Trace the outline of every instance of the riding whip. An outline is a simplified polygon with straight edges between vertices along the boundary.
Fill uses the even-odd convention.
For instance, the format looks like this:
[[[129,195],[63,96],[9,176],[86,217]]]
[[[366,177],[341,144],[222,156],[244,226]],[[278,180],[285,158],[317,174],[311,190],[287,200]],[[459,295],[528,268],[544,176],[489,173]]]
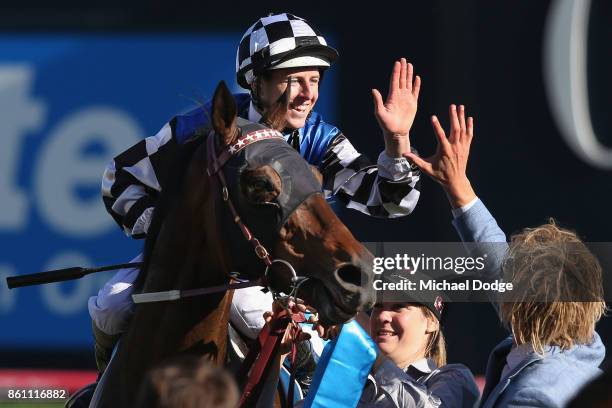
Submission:
[[[77,279],[89,274],[125,268],[131,268],[140,267],[144,264],[141,262],[134,262],[130,263],[118,264],[94,268],[73,267],[49,271],[17,276],[7,277],[6,281],[9,289],[20,287],[51,283]]]

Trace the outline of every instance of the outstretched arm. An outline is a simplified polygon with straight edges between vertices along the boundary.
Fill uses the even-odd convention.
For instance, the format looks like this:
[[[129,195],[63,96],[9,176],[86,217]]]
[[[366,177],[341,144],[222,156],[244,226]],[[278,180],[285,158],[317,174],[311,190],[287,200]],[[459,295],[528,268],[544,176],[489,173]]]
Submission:
[[[500,265],[507,248],[505,235],[485,206],[477,197],[466,174],[471,143],[474,135],[474,121],[472,117],[465,118],[465,109],[463,105],[458,107],[451,105],[449,109],[450,129],[448,138],[437,117],[432,115],[432,125],[438,142],[436,152],[430,157],[423,159],[411,153],[404,154],[409,158],[425,173],[441,185],[444,190],[453,209],[454,218],[453,223],[463,242],[477,242],[481,244],[477,246],[468,246],[473,255],[479,254],[487,253],[489,267],[483,274],[488,278],[497,278],[500,273]]]

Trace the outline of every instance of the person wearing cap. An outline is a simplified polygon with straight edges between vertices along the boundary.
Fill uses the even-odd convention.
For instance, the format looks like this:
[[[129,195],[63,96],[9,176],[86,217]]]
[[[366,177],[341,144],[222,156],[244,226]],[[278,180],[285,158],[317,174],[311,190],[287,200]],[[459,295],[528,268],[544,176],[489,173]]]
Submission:
[[[479,400],[480,393],[470,369],[461,364],[447,364],[445,342],[440,323],[444,307],[443,294],[439,292],[400,292],[389,290],[379,290],[377,294],[377,299],[369,318],[369,333],[378,347],[378,357],[368,376],[356,408],[407,408],[411,407],[428,408],[448,407],[457,408],[474,408]],[[310,322],[315,323],[314,329],[321,335],[333,338],[339,334],[339,326],[334,326],[327,331],[316,324],[316,319],[310,318]],[[289,329],[281,344],[282,353],[288,353],[292,339]],[[399,283],[403,277],[386,273],[381,279],[387,283]],[[272,382],[268,387],[265,401],[271,401],[273,390],[277,389]],[[290,304],[295,312],[306,310],[304,305]],[[367,319],[363,312],[357,319],[363,327]],[[276,356],[280,365],[287,354]],[[302,407],[304,401],[299,401],[295,407]],[[271,313],[267,311],[265,320],[269,320]],[[276,302],[273,309],[280,309],[280,305]]]
[[[553,221],[535,228],[527,228],[513,236],[510,243],[506,243],[506,236],[482,201],[477,197],[467,176],[466,171],[474,127],[472,117],[465,119],[465,107],[452,105],[449,109],[450,129],[448,138],[437,118],[433,115],[432,122],[439,145],[434,155],[424,159],[408,154],[423,171],[442,186],[452,207],[453,224],[463,242],[477,243],[466,246],[472,256],[488,256],[487,266],[480,274],[482,278],[510,281],[517,289],[506,298],[489,296],[502,322],[509,330],[511,334],[496,346],[489,356],[480,408],[526,407],[565,407],[582,387],[603,372],[599,367],[605,356],[605,347],[594,327],[607,309],[603,295],[602,269],[596,257],[574,232],[558,227]]]
[[[461,364],[447,364],[445,343],[440,322],[444,307],[443,297],[440,293],[424,295],[418,292],[405,292],[397,293],[381,290],[370,317],[370,335],[379,348],[379,356],[366,383],[358,407],[474,407],[479,399],[479,391],[472,374],[468,368]],[[388,282],[395,282],[402,277],[393,276],[385,277]]]
[[[282,132],[288,142],[312,165],[316,166],[322,174],[322,189],[334,208],[338,203],[374,217],[394,218],[411,214],[419,198],[420,171],[402,155],[412,150],[409,138],[409,131],[415,117],[420,86],[420,77],[413,77],[413,67],[402,58],[394,63],[388,96],[385,101],[377,90],[372,90],[376,117],[382,132],[385,147],[374,164],[356,150],[346,136],[336,127],[325,122],[319,113],[314,111],[323,74],[338,57],[337,51],[329,45],[319,31],[305,20],[288,13],[268,15],[256,21],[246,32],[239,43],[236,59],[237,82],[249,92],[234,95],[239,117],[256,122],[260,121]],[[183,115],[175,116],[154,136],[148,137],[111,160],[104,173],[102,184],[103,201],[108,212],[128,236],[139,239],[146,236],[164,177],[173,161],[178,147],[208,123],[210,104]],[[96,352],[99,369],[103,369],[117,338],[127,329],[133,310],[131,295],[139,269],[125,269],[120,271],[88,302],[96,343]],[[244,315],[261,316],[262,309]],[[241,295],[238,290],[233,298],[238,302]]]

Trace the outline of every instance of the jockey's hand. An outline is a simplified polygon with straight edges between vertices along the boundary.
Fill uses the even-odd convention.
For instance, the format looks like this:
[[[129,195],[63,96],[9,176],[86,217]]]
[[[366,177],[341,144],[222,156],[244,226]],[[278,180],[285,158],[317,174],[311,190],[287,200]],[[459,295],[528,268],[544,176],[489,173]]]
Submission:
[[[386,153],[389,157],[396,158],[410,152],[409,131],[413,123],[417,110],[417,105],[421,82],[420,76],[416,76],[413,82],[413,66],[401,57],[401,61],[395,61],[390,81],[389,93],[385,102],[377,89],[371,89],[374,100],[375,115],[384,135]]]
[[[284,356],[291,351],[291,345],[294,340],[292,336],[291,327],[297,323],[290,322],[284,335],[279,349],[281,356]],[[266,311],[263,316],[266,323],[270,322],[274,315],[279,313],[285,309],[285,303],[281,300],[275,300],[272,305],[273,311]],[[296,313],[305,312],[307,309],[305,305],[298,299],[298,304],[291,300],[286,304],[286,308],[292,313]],[[310,335],[301,331],[297,340],[297,342],[304,341],[310,339]]]
[[[474,125],[472,117],[465,118],[465,111],[464,106],[449,105],[450,130],[448,139],[436,115],[431,117],[431,121],[438,142],[436,152],[431,157],[423,159],[412,153],[407,153],[403,155],[411,160],[426,174],[432,178],[442,186],[447,195],[452,207],[459,208],[471,202],[476,196],[467,176],[466,171],[473,134]]]

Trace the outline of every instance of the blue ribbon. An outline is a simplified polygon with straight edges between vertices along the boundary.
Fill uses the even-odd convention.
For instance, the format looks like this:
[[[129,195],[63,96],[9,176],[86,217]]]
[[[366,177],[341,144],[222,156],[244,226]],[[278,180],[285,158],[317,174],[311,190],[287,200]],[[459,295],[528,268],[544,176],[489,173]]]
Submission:
[[[325,347],[319,361],[308,393],[304,403],[304,408],[355,408],[360,398],[365,382],[377,355],[377,348],[374,342],[365,332],[358,323],[352,321],[344,325],[339,335],[334,341],[330,341]]]

